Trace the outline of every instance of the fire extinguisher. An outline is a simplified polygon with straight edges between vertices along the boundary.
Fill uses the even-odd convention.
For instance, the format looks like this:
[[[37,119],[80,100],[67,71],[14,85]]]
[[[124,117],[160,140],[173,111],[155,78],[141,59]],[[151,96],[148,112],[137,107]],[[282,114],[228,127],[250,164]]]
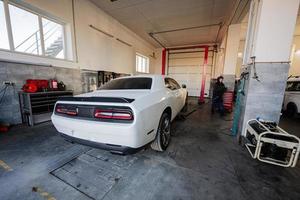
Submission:
[[[58,81],[54,79],[51,79],[50,82],[50,88],[53,90],[57,90],[58,88]]]

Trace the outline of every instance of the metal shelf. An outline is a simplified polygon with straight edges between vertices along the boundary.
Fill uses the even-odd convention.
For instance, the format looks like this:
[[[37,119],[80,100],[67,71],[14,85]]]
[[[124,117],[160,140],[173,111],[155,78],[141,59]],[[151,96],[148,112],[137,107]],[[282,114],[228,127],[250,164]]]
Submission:
[[[36,101],[32,101],[32,106],[43,104],[52,103],[54,103],[58,100],[56,99],[54,100],[50,100]]]
[[[51,91],[47,92],[41,92],[33,93],[19,92],[19,96],[20,106],[22,118],[22,122],[32,126],[37,123],[39,123],[50,120],[51,113],[53,112],[53,109],[56,102],[59,97],[68,96],[73,96],[73,91]]]

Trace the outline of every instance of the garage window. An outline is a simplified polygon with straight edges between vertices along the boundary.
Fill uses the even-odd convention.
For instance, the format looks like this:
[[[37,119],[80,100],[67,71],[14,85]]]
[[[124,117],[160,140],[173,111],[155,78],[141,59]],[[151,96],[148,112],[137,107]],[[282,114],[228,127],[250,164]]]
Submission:
[[[21,5],[5,1],[0,0],[0,26],[6,28],[1,28],[0,33],[0,49],[8,49],[12,51],[55,58],[66,59],[66,46],[64,41],[65,37],[65,24],[55,19],[37,12],[33,10],[28,9],[28,6],[24,7],[22,3]]]
[[[5,49],[9,49],[9,42],[7,33],[7,29],[5,16],[4,9],[4,5],[2,1],[0,1],[0,28],[1,26],[0,31],[0,48]]]
[[[45,49],[45,55],[48,56],[52,57],[59,58],[63,59],[64,57],[65,52],[64,47],[64,28],[62,24],[56,23],[50,20],[43,18],[42,17],[43,33],[43,37]]]
[[[141,54],[138,54],[137,52],[136,57],[136,72],[143,73],[149,73],[149,58]]]
[[[34,14],[19,8],[13,5],[9,5],[9,9],[11,24],[13,38],[14,44],[14,50],[17,51],[27,53],[40,55],[42,54],[40,36],[38,16]]]

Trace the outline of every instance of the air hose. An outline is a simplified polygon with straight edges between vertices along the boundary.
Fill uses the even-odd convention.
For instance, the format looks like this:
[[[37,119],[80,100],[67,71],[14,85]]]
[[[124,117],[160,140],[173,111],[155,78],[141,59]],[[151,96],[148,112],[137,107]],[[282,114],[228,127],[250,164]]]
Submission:
[[[241,110],[241,100],[242,96],[245,96],[245,82],[248,78],[249,72],[243,72],[241,75],[241,77],[238,89],[236,102],[235,105],[234,115],[232,128],[231,129],[232,136],[236,136],[238,132],[239,126],[239,122]]]

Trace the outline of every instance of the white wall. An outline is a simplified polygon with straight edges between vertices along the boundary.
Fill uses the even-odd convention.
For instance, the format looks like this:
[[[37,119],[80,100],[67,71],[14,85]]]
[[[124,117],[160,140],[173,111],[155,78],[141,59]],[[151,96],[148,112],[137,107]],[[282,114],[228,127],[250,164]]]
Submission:
[[[289,73],[289,75],[296,75],[300,76],[300,36],[297,36],[297,35],[293,37],[293,42],[292,42],[290,59],[291,63]],[[241,67],[243,62],[243,59],[239,57],[237,57],[236,74],[237,77],[239,77],[241,71]],[[244,53],[245,41],[243,40],[241,40],[239,46],[239,53]]]
[[[61,67],[65,67],[78,68],[92,70],[104,70],[130,74],[135,72],[135,52],[138,52],[147,56],[151,55],[156,50],[153,46],[142,39],[99,8],[94,4],[87,0],[75,0],[75,23],[78,62],[76,62],[76,56],[73,23],[72,0],[24,0],[25,4],[29,4],[34,8],[39,9],[46,13],[54,16],[63,21],[68,25],[72,39],[70,42],[73,48],[71,53],[75,60],[72,62],[61,60],[28,55],[20,53],[14,53],[7,51],[0,51],[0,59],[11,60],[16,61],[50,65]],[[89,27],[90,24],[115,36],[113,39]],[[150,57],[150,72],[154,72],[154,66],[155,60]],[[132,45],[132,48],[116,40],[116,37]]]
[[[299,5],[299,0],[289,0],[288,3],[282,3],[282,0],[266,0],[262,1],[259,1],[259,6],[258,10],[259,14],[255,24],[253,25],[255,26],[254,41],[248,45],[253,46],[252,50],[247,57],[248,61],[251,56],[256,56],[256,62],[284,62],[289,61],[290,54],[290,50],[292,43],[292,37],[291,33],[293,33],[295,28],[296,22],[296,16],[298,11]],[[274,38],[279,38],[281,39],[274,40]],[[282,18],[283,15],[286,18]]]
[[[154,68],[153,73],[157,74],[161,74],[162,70],[162,52],[163,48],[159,48],[155,49],[155,54],[156,58],[154,64]],[[167,62],[166,65],[167,67]]]
[[[261,61],[266,61],[272,59],[276,61],[288,61],[287,57],[290,57],[291,63],[289,74],[292,75],[300,75],[300,34],[299,36],[300,30],[300,17],[298,17],[298,22],[296,25],[294,36],[292,40],[292,45],[287,43],[282,44],[282,41],[274,41],[270,36],[271,28],[273,29],[272,34],[282,34],[287,31],[285,28],[274,26],[268,28],[267,32],[260,33],[259,36],[268,35],[270,39],[262,41],[262,45],[268,50],[262,50],[267,54],[259,58],[263,60]],[[245,18],[242,25],[242,30],[240,36],[241,39],[239,43],[239,48],[238,53],[242,53],[242,57],[237,56],[236,71],[235,69],[236,78],[240,76],[241,69],[243,62],[243,57],[245,53],[244,51],[245,45],[245,41],[247,29],[248,20]],[[291,49],[290,54],[285,50],[285,55],[284,53],[279,56],[270,52],[279,48],[284,49]],[[268,3],[272,4],[273,7],[277,5],[281,1],[269,1],[271,2],[265,1]],[[281,20],[273,17],[272,20],[280,21]],[[290,20],[289,23],[295,24],[295,21]],[[272,13],[264,13],[265,15],[269,14],[271,16]],[[264,17],[265,20],[268,20],[268,17]],[[223,53],[219,53],[219,58],[221,54]],[[285,24],[286,26],[289,24]],[[218,68],[218,62],[217,65]]]
[[[241,24],[232,24],[234,25],[230,25],[228,29],[226,47],[225,57],[224,66],[224,72],[223,70],[224,75],[235,75],[237,61],[237,57],[239,48],[240,36]]]
[[[291,67],[289,73],[291,75],[296,75],[300,76],[300,36],[294,36],[293,43],[294,49],[292,49],[291,56]]]
[[[245,42],[246,41],[242,40],[239,43],[239,45],[237,59],[235,73],[236,77],[239,78],[241,73],[241,70],[243,62],[243,56],[244,52]]]
[[[90,2],[85,0],[76,0],[75,7],[76,8],[75,15],[77,35],[78,55],[79,63],[82,68],[96,70],[101,69],[111,71],[126,73],[133,73],[135,70],[135,52],[138,52],[147,56],[151,55],[154,50],[154,47],[144,41],[131,31]],[[114,36],[114,39],[89,27],[90,24]],[[132,45],[132,47],[126,45],[116,40],[116,37]],[[150,68],[153,68],[153,61],[150,57]]]
[[[223,75],[224,65],[225,56],[226,48],[225,50],[226,45],[227,35],[225,35],[221,43],[217,54],[216,55],[216,60],[213,72],[214,72],[212,76],[213,78],[217,78],[218,76]]]
[[[289,73],[289,75],[296,75],[300,76],[300,36],[298,35],[297,35],[293,37],[293,42],[292,42],[290,59],[291,63]],[[237,77],[240,77],[241,67],[243,63],[243,58],[237,57],[236,74]],[[245,41],[243,40],[241,40],[239,46],[239,53],[245,54],[244,53]]]

